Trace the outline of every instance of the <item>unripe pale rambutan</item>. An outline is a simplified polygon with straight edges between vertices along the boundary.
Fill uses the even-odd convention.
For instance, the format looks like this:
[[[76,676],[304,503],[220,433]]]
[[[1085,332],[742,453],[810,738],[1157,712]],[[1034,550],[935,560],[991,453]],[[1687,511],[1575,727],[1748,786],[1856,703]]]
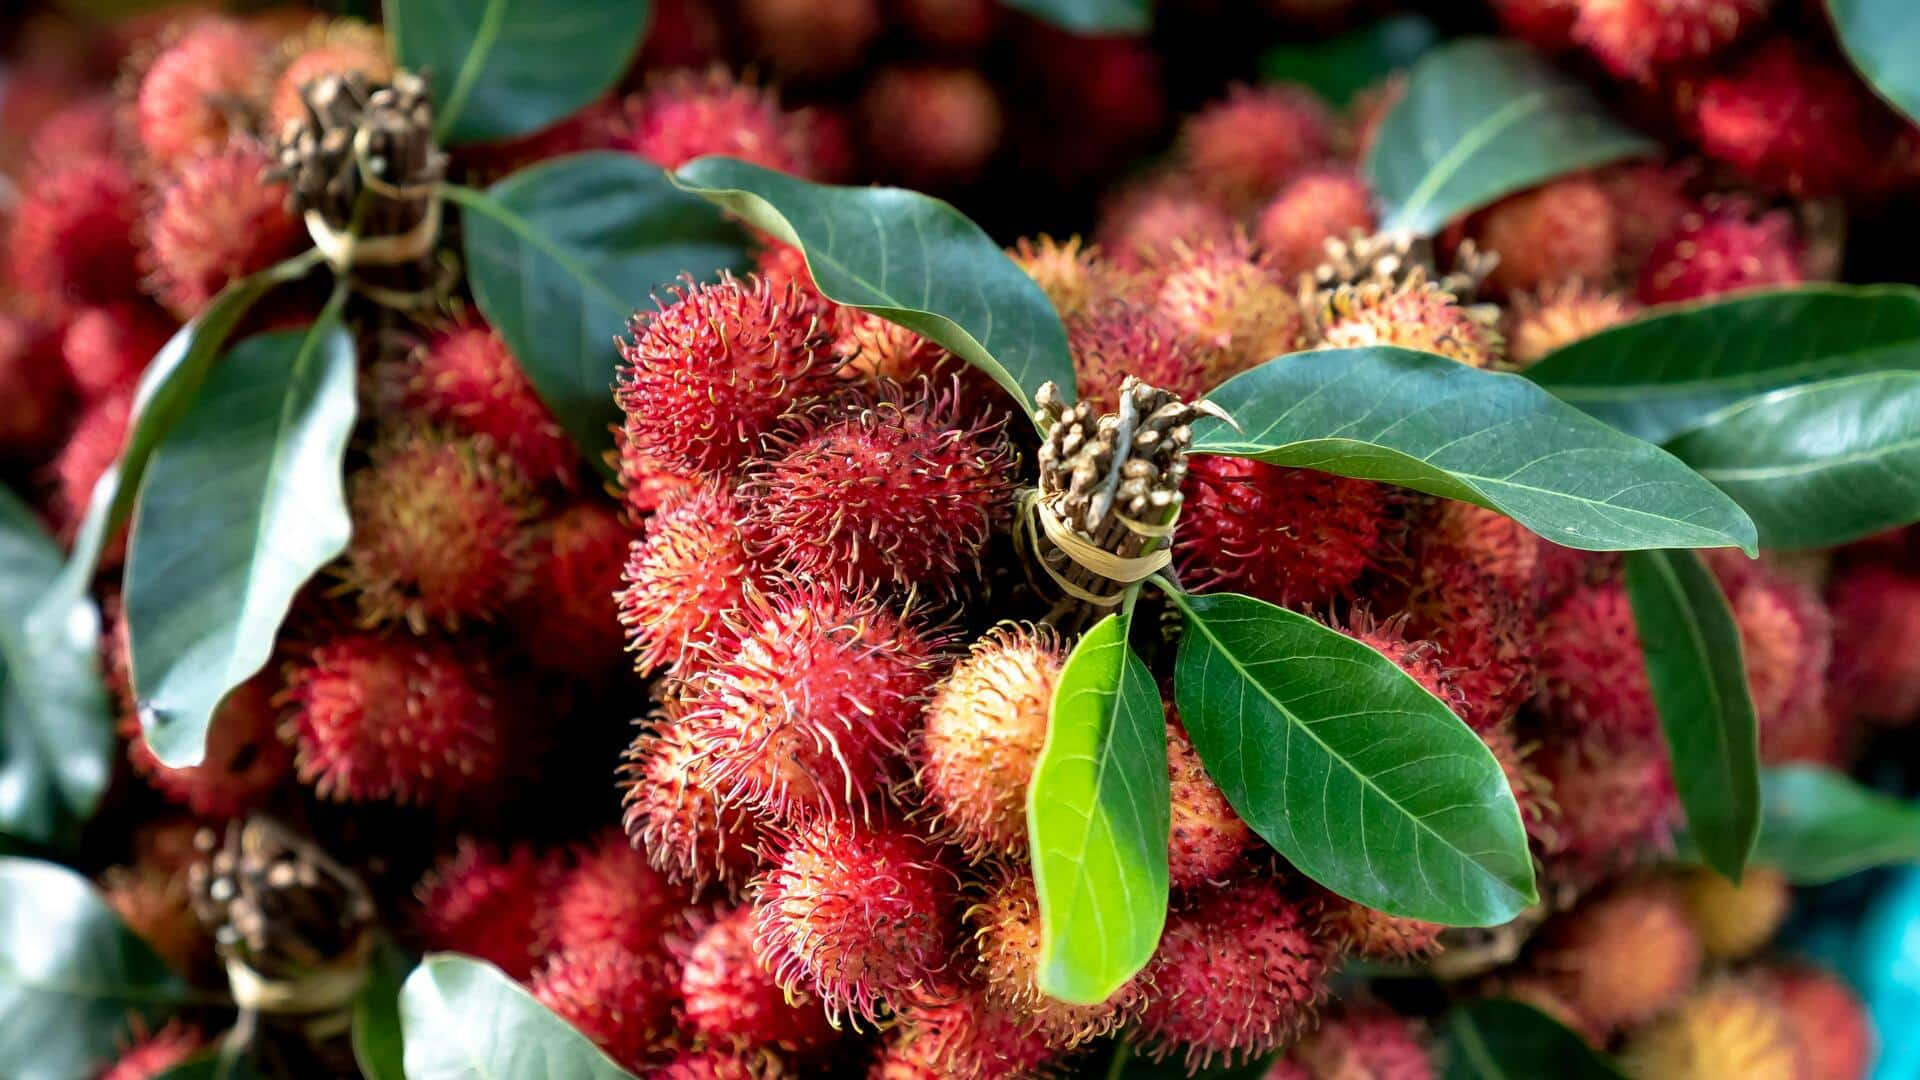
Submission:
[[[653,79],[644,91],[626,100],[624,123],[614,134],[614,144],[669,171],[701,156],[724,155],[793,175],[809,175],[804,132],[793,116],[783,111],[772,92],[734,78],[720,66],[702,72],[678,71]]]
[[[434,625],[456,628],[465,620],[491,618],[522,585],[530,534],[527,524],[537,506],[519,469],[484,441],[455,437],[433,428],[408,428],[387,433],[370,448],[368,464],[348,477],[347,496],[355,529],[338,575],[357,596],[360,615],[369,625],[403,621],[419,633]]]
[[[1874,1056],[1875,1036],[1867,1010],[1844,981],[1827,972],[1804,966],[1783,966],[1763,970],[1759,975],[1772,991],[1776,1003],[1799,1044],[1806,1072],[1802,1075],[1828,1080],[1865,1080]]]
[[[647,854],[635,848],[621,829],[607,829],[575,851],[572,865],[556,881],[543,912],[542,936],[554,951],[585,953],[608,946],[639,954],[662,950],[665,932],[674,928],[685,901],[684,890],[674,887],[663,874],[650,865]]]
[[[145,864],[108,867],[99,880],[100,899],[176,973],[192,978],[200,959],[211,955],[211,940],[192,911],[184,874],[175,869]]]
[[[1791,219],[1778,212],[1752,217],[1735,209],[1688,216],[1673,234],[1652,249],[1641,270],[1638,288],[1639,299],[1646,304],[1679,303],[1741,290],[1798,284],[1805,278],[1799,245]]]
[[[1774,0],[1579,0],[1579,14],[1571,29],[1571,37],[1618,77],[1647,81],[1660,69],[1703,60],[1718,52],[1768,16]]]
[[[1768,944],[1787,916],[1791,903],[1791,889],[1784,875],[1772,867],[1748,866],[1737,884],[1705,867],[1688,871],[1679,878],[1680,891],[1706,954],[1715,959],[1743,959]]]
[[[779,289],[760,279],[723,277],[717,284],[694,286],[690,279],[672,290],[675,302],[633,317],[631,342],[620,342],[625,362],[618,371],[615,395],[625,414],[624,432],[634,451],[681,475],[726,474],[759,451],[761,441],[794,407],[836,388],[838,360],[830,349],[832,326],[820,309],[791,284]]]
[[[1051,997],[1040,988],[1041,917],[1035,883],[1025,869],[1009,869],[989,880],[979,901],[965,912],[977,955],[974,974],[988,1002],[1025,1023],[1051,1046],[1065,1051],[1118,1030],[1139,1007],[1144,988],[1131,979],[1100,1004],[1076,1005]]]
[[[1842,716],[1888,725],[1906,724],[1920,717],[1920,576],[1894,566],[1866,563],[1845,568],[1831,583],[1829,594],[1834,623],[1834,648],[1829,685],[1834,706]]]
[[[1330,155],[1332,122],[1323,103],[1309,91],[1293,85],[1248,86],[1237,84],[1229,88],[1226,96],[1186,119],[1178,135],[1182,171],[1205,191],[1234,207],[1254,208],[1272,197],[1296,173]]]
[[[1649,879],[1625,884],[1597,898],[1586,900],[1547,929],[1532,954],[1534,969],[1550,977],[1581,1016],[1599,1029],[1612,1029],[1649,1020],[1681,1000],[1694,987],[1703,959],[1702,946],[1678,890],[1665,880]]]
[[[160,312],[142,303],[118,303],[81,309],[68,324],[61,338],[61,355],[74,385],[88,400],[131,391],[148,362],[170,338],[175,328]]]
[[[309,116],[302,94],[308,85],[325,76],[359,74],[368,84],[385,84],[393,77],[393,63],[388,43],[381,30],[352,19],[319,19],[282,45],[287,58],[273,84],[267,113],[266,134],[281,133],[290,123],[303,121]]]
[[[1635,1080],[1794,1080],[1807,1075],[1798,1040],[1783,1010],[1763,986],[1749,980],[1721,979],[1708,984],[1678,1004],[1670,1013],[1633,1035],[1618,1058],[1626,1073]]]
[[[928,585],[944,591],[977,572],[987,542],[1011,519],[1017,460],[998,422],[971,422],[960,415],[957,384],[936,392],[923,382],[905,390],[884,384],[874,400],[861,396],[814,410],[770,445],[767,458],[750,466],[738,492],[749,549],[803,578],[833,578],[851,589],[872,585]]]
[[[623,635],[614,611],[609,609],[608,598],[620,591],[631,533],[614,511],[600,504],[583,502],[570,506],[534,528],[524,586],[512,606],[520,641],[536,666],[586,679],[596,679],[620,668],[623,657]]]
[[[969,653],[941,682],[924,715],[924,729],[917,746],[917,782],[937,816],[939,833],[976,859],[991,855],[1013,856],[1024,850],[1027,837],[1026,793],[1045,740],[1052,697],[1066,657],[1067,647],[1050,629],[1023,624],[1007,624],[991,630],[972,645]]]
[[[261,806],[290,771],[293,757],[276,736],[278,716],[274,701],[276,682],[272,675],[261,674],[240,685],[220,703],[209,726],[203,764],[177,769],[162,764],[146,745],[137,716],[129,715],[122,724],[129,739],[128,754],[136,772],[169,801],[188,807],[197,817],[223,821]]]
[[[1458,304],[1455,294],[1422,276],[1397,284],[1378,282],[1341,286],[1328,296],[1323,310],[1313,313],[1318,325],[1318,344],[1328,348],[1355,348],[1387,345],[1437,353],[1471,367],[1486,369],[1502,365],[1506,347],[1493,318]]]
[[[1551,182],[1505,198],[1479,215],[1473,227],[1480,248],[1499,257],[1485,283],[1497,293],[1513,294],[1567,281],[1605,282],[1614,276],[1618,246],[1612,202],[1604,188],[1587,176],[1576,176]]]
[[[1577,587],[1542,620],[1536,657],[1539,686],[1538,706],[1578,735],[1634,746],[1644,745],[1658,729],[1659,717],[1653,699],[1632,609],[1624,587],[1617,582]]]
[[[1603,872],[1632,863],[1650,847],[1665,841],[1677,815],[1678,803],[1667,761],[1656,745],[1616,749],[1585,747],[1577,735],[1554,733],[1532,757],[1558,816],[1553,818],[1549,832],[1540,835],[1550,859],[1576,877]]]
[[[1137,291],[1140,284],[1136,275],[1105,259],[1097,246],[1084,245],[1077,235],[1060,242],[1044,235],[1035,240],[1022,237],[1008,255],[1046,294],[1063,320],[1071,320],[1098,302],[1129,297]]]
[[[1303,1066],[1310,1080],[1431,1080],[1437,1074],[1424,1039],[1412,1022],[1385,1009],[1376,1007],[1349,1010],[1326,1022],[1289,1052],[1289,1058]]]
[[[39,456],[57,445],[67,422],[72,388],[57,355],[58,337],[25,319],[0,312],[0,459],[31,459]]]
[[[934,846],[900,827],[884,823],[859,824],[844,816],[819,817],[785,832],[776,858],[759,880],[754,910],[757,952],[783,989],[817,995],[832,1016],[878,1020],[883,1003],[896,1011],[935,995],[946,982],[958,938],[957,881]]]
[[[681,661],[689,652],[721,654],[730,627],[725,617],[744,603],[745,591],[757,576],[742,537],[739,506],[729,486],[709,480],[687,495],[669,498],[647,522],[645,535],[629,548],[616,601],[636,670],[644,674]]]
[[[1322,901],[1316,920],[1317,933],[1333,947],[1352,955],[1387,962],[1414,960],[1430,956],[1440,950],[1439,936],[1444,927],[1438,924],[1389,914],[1328,893]]]
[[[745,905],[722,916],[704,930],[686,951],[679,987],[686,1025],[709,1044],[737,1051],[766,1047],[798,1055],[826,1048],[837,1036],[820,1004],[803,992],[789,999],[758,960],[754,947],[754,911]]]
[[[142,1035],[103,1072],[99,1074],[97,1080],[154,1080],[165,1075],[197,1054],[206,1046],[206,1040],[199,1030],[174,1020],[150,1035]]]
[[[1518,296],[1508,305],[1505,332],[1508,344],[1508,359],[1518,368],[1528,367],[1559,349],[1634,318],[1639,313],[1640,304],[1631,296],[1570,282]]]
[[[1244,239],[1229,244],[1194,247],[1178,244],[1166,260],[1153,268],[1160,284],[1153,302],[1160,313],[1185,336],[1213,384],[1299,347],[1306,329],[1296,294],[1282,275],[1255,262]]]
[[[449,426],[461,432],[488,438],[499,452],[515,461],[529,480],[571,482],[580,462],[571,442],[537,394],[502,337],[476,315],[465,315],[432,330],[420,348],[380,373],[389,405],[430,423]]]
[[[1181,728],[1170,722],[1166,735],[1171,798],[1170,805],[1169,878],[1173,890],[1195,889],[1225,880],[1244,860],[1244,856],[1255,841],[1251,828],[1237,815],[1218,786],[1211,779]]]
[[[1169,914],[1159,947],[1147,970],[1146,982],[1153,987],[1139,1025],[1144,1047],[1157,1058],[1179,1051],[1191,1070],[1222,1060],[1235,1063],[1263,1055],[1288,1042],[1311,1021],[1315,1006],[1325,992],[1326,951],[1323,943],[1315,939],[1308,920],[1284,894],[1279,881],[1261,874],[1191,898],[1187,905]]]
[[[371,633],[348,633],[316,643],[288,672],[286,698],[291,710],[282,732],[294,742],[298,775],[323,797],[347,802],[388,799],[403,803],[429,803],[466,795],[489,786],[501,772],[506,752],[505,689],[484,662],[451,645],[431,640],[382,637]]]
[[[712,760],[714,782],[724,801],[780,820],[811,812],[837,817],[858,809],[895,774],[906,738],[918,720],[934,677],[931,669],[943,639],[920,632],[869,597],[845,590],[829,582],[784,585],[768,594],[750,591],[741,611],[728,616],[728,652],[710,657],[685,679],[686,723],[695,746]]]
[[[744,0],[738,16],[753,41],[756,52],[784,79],[810,81],[830,79],[854,69],[882,28],[884,18],[879,0]]]
[[[1696,89],[1690,119],[1703,153],[1737,168],[1753,182],[1800,197],[1847,193],[1870,187],[1882,175],[1881,158],[1896,128],[1864,85],[1842,62],[1816,51],[1784,32],[1708,79]]]
[[[169,169],[193,157],[219,149],[234,134],[245,132],[249,117],[265,105],[272,86],[268,60],[273,54],[273,43],[259,31],[239,21],[216,17],[197,20],[151,62],[140,79],[135,104],[137,131],[141,142],[156,165]]]
[[[677,986],[669,960],[658,952],[634,952],[615,945],[604,945],[588,949],[556,952],[548,958],[533,978],[529,988],[540,1002],[580,1031],[616,1061],[631,1069],[639,1067],[654,1045],[671,1032]]]
[[[871,1080],[997,1080],[1002,1077],[1034,1075],[1058,1055],[1024,1019],[993,1003],[981,988],[966,986],[954,993],[942,994],[939,1001],[906,1006],[883,1053],[868,1074]]]
[[[1261,212],[1254,233],[1264,262],[1288,276],[1310,272],[1325,258],[1327,240],[1344,239],[1356,232],[1371,233],[1376,225],[1370,188],[1354,169],[1342,167],[1311,171],[1289,181]]]
[[[109,156],[75,159],[29,180],[13,207],[6,235],[9,273],[12,284],[46,311],[58,313],[73,305],[92,305],[130,300],[139,296],[135,230],[140,198],[137,182],[127,166]]]
[[[1174,547],[1182,582],[1201,591],[1237,591],[1287,607],[1313,607],[1348,593],[1383,550],[1383,530],[1392,492],[1381,484],[1271,465],[1249,459],[1218,456],[1195,456],[1191,461],[1181,520]]]
[[[861,98],[861,110],[866,132],[866,143],[878,166],[887,174],[910,186],[945,189],[961,186],[978,179],[999,146],[1003,124],[1001,107],[991,83],[972,67],[916,65],[887,67],[874,75]]]
[[[304,230],[287,208],[287,187],[263,177],[272,162],[264,150],[250,143],[236,142],[213,154],[186,161],[160,191],[157,205],[147,223],[144,257],[151,271],[153,293],[170,312],[184,320],[194,316],[226,285],[287,258],[309,244]]]
[[[1535,691],[1535,658],[1540,632],[1531,589],[1515,579],[1484,568],[1472,551],[1431,542],[1423,547],[1419,577],[1406,603],[1412,631],[1434,644],[1459,697],[1453,702],[1462,718],[1478,732],[1486,733],[1511,717]],[[1483,548],[1478,553],[1513,570],[1514,559]]]
[[[500,851],[463,837],[453,850],[436,861],[413,891],[418,907],[416,923],[421,940],[428,949],[458,952],[492,962],[517,982],[529,979],[541,950],[540,933],[545,905],[561,869],[556,859],[520,842]]]
[[[837,331],[832,347],[835,353],[845,359],[841,374],[851,381],[889,380],[898,383],[963,373],[965,366],[940,345],[897,323],[858,309],[842,308],[836,314]]]
[[[1236,237],[1236,224],[1232,215],[1210,198],[1179,181],[1164,179],[1122,189],[1103,209],[1095,239],[1117,268],[1132,271],[1170,259],[1182,244],[1191,249],[1230,245]]]
[[[1179,328],[1158,312],[1121,298],[1112,298],[1089,304],[1065,322],[1080,396],[1105,412],[1117,408],[1120,385],[1130,375],[1185,400],[1197,399],[1213,386],[1213,380]]]
[[[753,823],[739,810],[721,805],[716,797],[711,765],[669,704],[659,725],[637,737],[627,753],[624,827],[632,842],[646,853],[651,865],[677,883],[698,889],[713,881],[738,891],[758,865]]]

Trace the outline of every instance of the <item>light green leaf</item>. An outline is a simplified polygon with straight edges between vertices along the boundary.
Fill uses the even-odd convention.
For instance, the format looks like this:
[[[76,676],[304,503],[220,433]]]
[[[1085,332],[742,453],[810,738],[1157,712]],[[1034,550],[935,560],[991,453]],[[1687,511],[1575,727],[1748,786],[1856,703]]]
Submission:
[[[265,666],[292,600],[314,573],[345,550],[351,528],[343,487],[343,457],[356,417],[356,356],[353,342],[332,304],[309,330],[268,333],[242,341],[211,374],[198,397],[152,456],[132,534],[124,580],[131,677],[147,742],[161,762],[177,768],[201,763],[208,728],[222,698]]]
[[[1525,373],[1557,397],[1614,426],[1649,441],[1663,443],[1716,410],[1769,390],[1833,377],[1882,370],[1920,370],[1920,291],[1908,285],[1858,286],[1823,284],[1721,297],[1697,303],[1662,308],[1561,348]]]
[[[1735,546],[1753,552],[1757,540],[1753,524],[1732,500],[1664,450],[1615,430],[1557,400],[1522,377],[1477,370],[1433,354],[1389,347],[1314,351],[1282,357],[1235,377],[1207,396],[1235,418],[1241,430],[1212,419],[1196,422],[1194,451],[1244,457],[1390,483],[1500,511],[1556,544],[1586,550]]]
[[[1077,34],[1092,35],[1143,35],[1151,25],[1150,0],[1002,0],[1008,8],[1023,12],[1051,25]]]
[[[1772,766],[1763,772],[1764,815],[1752,863],[1778,869],[1797,885],[1826,884],[1865,870],[1891,865],[1920,863],[1920,806],[1871,790],[1837,771],[1813,765]],[[1694,848],[1689,838],[1682,849]]]
[[[1400,14],[1381,19],[1330,39],[1280,45],[1264,53],[1260,61],[1261,79],[1271,82],[1294,82],[1304,84],[1335,106],[1344,106],[1363,90],[1416,61],[1440,42],[1439,29],[1426,17],[1415,14]]]
[[[1394,915],[1460,926],[1493,926],[1507,921],[1536,900],[1532,863],[1518,807],[1499,764],[1482,741],[1440,701],[1382,654],[1303,615],[1237,594],[1189,595],[1162,584],[1185,618],[1175,673],[1176,702],[1189,735],[1206,769],[1242,818],[1302,873],[1342,896]]]
[[[802,249],[819,290],[831,300],[879,315],[933,340],[992,377],[1018,399],[1024,412],[1032,413],[1035,391],[1048,380],[1057,384],[1068,402],[1074,398],[1074,372],[1063,326],[1046,294],[977,226],[945,202],[899,188],[841,187],[815,184],[730,158],[708,157],[683,165],[672,177],[677,185],[710,199],[756,227]]]
[[[1428,53],[1411,69],[1405,92],[1383,120],[1363,168],[1384,208],[1382,229],[1432,234],[1449,222],[1511,194],[1565,174],[1630,157],[1658,153],[1658,145],[1612,118],[1584,83],[1562,73],[1516,40],[1462,39]]]
[[[1028,791],[1029,848],[1042,919],[1038,985],[1049,996],[1083,1005],[1104,1002],[1151,960],[1165,922],[1169,889],[1168,853],[1170,804],[1164,709],[1150,672],[1128,645],[1129,615],[1109,614],[1088,631],[1075,646],[1061,674],[1051,708],[1047,739]]]
[[[407,1080],[504,1080],[521,1077],[565,1077],[569,1080],[621,1080],[633,1077],[584,1036],[493,965],[473,958],[449,954],[428,955],[405,981],[400,996],[400,1017],[405,1046],[404,1067]]]
[[[1915,122],[1920,122],[1920,59],[1920,7],[1907,0],[1826,0],[1829,14],[1842,47],[1858,71],[1879,94]]]
[[[1714,868],[1733,880],[1739,879],[1753,848],[1761,820],[1757,724],[1749,690],[1738,625],[1716,579],[1695,553],[1680,551],[1642,551],[1625,555],[1626,585],[1646,663],[1648,677],[1668,747],[1675,783],[1693,836]]]
[[[1622,1080],[1623,1074],[1609,1061],[1594,1051],[1583,1039],[1541,1011],[1513,999],[1487,998],[1463,1002],[1448,1012],[1444,1027],[1445,1080],[1529,1080],[1550,1076],[1560,1080]]]

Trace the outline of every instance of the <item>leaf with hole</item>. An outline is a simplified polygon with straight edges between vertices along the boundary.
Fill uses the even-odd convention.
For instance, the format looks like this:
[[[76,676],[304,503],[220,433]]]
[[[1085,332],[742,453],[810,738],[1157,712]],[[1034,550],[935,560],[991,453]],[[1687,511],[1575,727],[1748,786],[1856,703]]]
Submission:
[[[1842,49],[1867,82],[1911,121],[1920,122],[1920,33],[1920,7],[1907,0],[1826,0],[1827,10]]]
[[[1463,1002],[1449,1011],[1443,1024],[1445,1080],[1515,1080],[1551,1076],[1561,1080],[1623,1080],[1623,1075],[1610,1061],[1594,1051],[1583,1038],[1543,1012],[1516,1000],[1485,998]]]
[[[406,979],[400,994],[400,1018],[405,1049],[404,1068],[407,1080],[490,1080],[509,1077],[566,1077],[572,1080],[630,1080],[632,1074],[619,1066],[577,1029],[559,1017],[492,964],[468,957],[444,953],[427,956]]]

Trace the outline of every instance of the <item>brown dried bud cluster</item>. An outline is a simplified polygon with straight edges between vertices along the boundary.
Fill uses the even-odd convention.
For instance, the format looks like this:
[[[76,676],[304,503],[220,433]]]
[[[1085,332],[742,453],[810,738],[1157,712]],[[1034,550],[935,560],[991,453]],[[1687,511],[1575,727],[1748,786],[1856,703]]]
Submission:
[[[1496,254],[1479,251],[1471,239],[1462,241],[1454,256],[1452,269],[1445,275],[1439,274],[1432,239],[1404,231],[1368,233],[1355,232],[1345,239],[1331,238],[1325,242],[1325,257],[1303,282],[1302,292],[1308,296],[1331,293],[1343,286],[1377,285],[1389,290],[1410,284],[1416,277],[1430,280],[1440,288],[1453,294],[1461,304],[1471,304],[1498,260]]]

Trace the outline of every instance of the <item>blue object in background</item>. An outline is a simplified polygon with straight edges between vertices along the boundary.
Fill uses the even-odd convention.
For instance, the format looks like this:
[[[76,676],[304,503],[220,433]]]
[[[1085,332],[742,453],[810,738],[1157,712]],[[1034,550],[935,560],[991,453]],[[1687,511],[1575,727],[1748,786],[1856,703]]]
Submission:
[[[1892,875],[1869,906],[1843,970],[1865,999],[1881,1044],[1873,1080],[1920,1080],[1920,1002],[1920,869],[1909,868]]]

